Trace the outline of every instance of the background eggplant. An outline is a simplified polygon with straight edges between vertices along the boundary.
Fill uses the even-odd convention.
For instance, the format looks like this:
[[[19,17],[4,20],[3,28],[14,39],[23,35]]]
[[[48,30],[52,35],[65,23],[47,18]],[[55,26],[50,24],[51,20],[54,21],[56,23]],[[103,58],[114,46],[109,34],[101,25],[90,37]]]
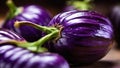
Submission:
[[[26,43],[25,45],[23,41],[26,41],[24,40],[22,40],[24,39],[15,33],[9,30],[5,29],[0,29],[0,68],[69,68],[69,65],[65,59],[61,56],[57,54],[53,53],[47,52],[43,50],[45,52],[35,52],[34,50],[34,52],[22,47],[23,46],[27,47],[25,46],[27,46]],[[12,42],[9,41],[13,40],[17,42],[16,43]],[[36,45],[32,44],[35,45],[31,47],[33,47],[37,45],[40,45],[38,44],[40,43],[36,44],[35,42]],[[42,48],[40,47],[36,46],[38,47],[36,48]],[[22,42],[23,42],[24,45],[22,45]],[[29,43],[28,44],[29,46]]]
[[[109,14],[109,17],[112,23],[114,30],[116,43],[116,48],[120,49],[120,5],[115,5],[111,10]]]
[[[114,37],[113,31],[111,23],[108,18],[97,12],[93,11],[84,11],[74,10],[72,11],[64,12],[57,15],[52,19],[48,25],[49,26],[55,26],[57,28],[61,28],[59,37],[56,38],[58,39],[47,43],[49,44],[44,46],[49,49],[49,51],[58,53],[63,56],[65,57],[70,64],[77,65],[77,64],[81,65],[86,64],[90,64],[97,61],[103,57],[105,56],[112,46]]]
[[[8,5],[10,8],[10,14],[9,12],[8,17],[4,23],[3,22],[2,28],[6,28],[14,31],[18,33],[28,41],[32,41],[30,42],[38,40],[41,36],[41,34],[42,32],[35,29],[31,27],[25,26],[20,27],[19,29],[15,29],[14,26],[15,21],[29,21],[43,26],[47,25],[51,19],[51,16],[49,12],[44,8],[40,6],[34,5],[29,5],[25,6],[17,7],[13,4],[11,0],[8,0]]]

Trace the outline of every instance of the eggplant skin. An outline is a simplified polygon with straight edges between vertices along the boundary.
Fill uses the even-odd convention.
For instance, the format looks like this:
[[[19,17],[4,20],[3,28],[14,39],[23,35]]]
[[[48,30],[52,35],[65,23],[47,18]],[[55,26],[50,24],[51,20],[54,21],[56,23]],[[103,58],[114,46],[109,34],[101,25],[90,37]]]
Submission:
[[[8,19],[10,18],[6,19],[6,20],[3,24],[2,28],[6,28],[14,31],[18,33],[28,41],[30,41],[30,42],[38,40],[41,36],[42,34],[42,32],[32,27],[28,26],[22,26],[18,29],[17,30],[14,26],[15,21],[29,21],[33,23],[35,23],[39,25],[46,26],[49,22],[51,20],[51,16],[49,12],[50,11],[48,11],[44,8],[40,6],[34,5],[26,5],[28,6],[24,6],[18,7],[18,9],[22,8],[21,12],[22,10],[22,12],[12,18]]]
[[[8,43],[4,43],[6,44],[0,44],[0,68],[69,68],[69,64],[68,63],[63,57],[57,54],[48,52],[38,53],[32,52],[24,48],[18,47],[15,45]],[[0,42],[6,41],[9,40],[13,40],[24,41],[25,39],[20,36],[16,33],[12,31],[7,29],[2,29],[1,27],[0,32]]]
[[[67,62],[64,58],[57,54],[53,53],[46,52],[44,53],[35,53],[31,52],[28,50],[18,47],[11,45],[3,45],[5,46],[0,46],[0,68],[69,68],[69,66]]]
[[[89,11],[71,10],[73,11],[64,12],[59,14],[54,17],[53,18],[48,25],[48,26],[52,26],[58,24],[63,28],[60,33],[61,33],[61,37],[56,41],[56,43],[49,42],[48,45],[44,45],[49,49],[49,51],[58,53],[63,56],[65,57],[70,64],[77,65],[89,64],[93,63],[97,61],[106,55],[109,50],[110,50],[111,46],[113,43],[114,36],[113,29],[111,23],[108,18],[99,13],[95,11]]]
[[[18,34],[10,30],[6,29],[0,28],[0,42],[6,41],[9,40],[13,40],[24,41],[25,39]]]

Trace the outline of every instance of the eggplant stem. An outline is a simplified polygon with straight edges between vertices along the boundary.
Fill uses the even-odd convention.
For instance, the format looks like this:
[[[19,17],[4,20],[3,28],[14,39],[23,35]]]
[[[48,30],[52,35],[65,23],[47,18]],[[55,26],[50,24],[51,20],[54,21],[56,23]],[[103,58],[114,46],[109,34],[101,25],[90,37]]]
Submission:
[[[19,21],[21,22],[17,21],[16,21],[14,25],[17,29],[18,28],[23,25],[31,26],[37,29],[48,33],[48,34],[44,36],[38,40],[33,42],[28,42],[24,40],[20,41],[16,40],[9,40],[1,42],[0,44],[9,43],[15,44],[17,46],[22,47],[34,52],[43,52],[48,51],[46,48],[42,47],[43,44],[52,39],[54,39],[58,37],[59,35],[59,29],[58,29],[54,27],[41,26],[36,24],[30,23],[32,22],[24,21]]]
[[[37,41],[32,44],[37,45],[39,45],[37,50],[39,53],[40,47],[41,45],[41,48],[43,44],[52,39],[58,37],[59,33],[59,31],[57,30],[55,31],[54,31],[46,35]]]
[[[12,0],[8,0],[7,3],[8,6],[10,10],[14,12],[15,10],[16,12],[17,7],[15,5]]]
[[[15,5],[12,0],[7,0],[7,2],[6,2],[10,10],[10,13],[8,14],[8,18],[12,18],[13,17],[15,12],[16,12],[17,8]]]
[[[46,33],[50,33],[55,30],[58,30],[54,27],[42,26],[28,21],[16,21],[14,25],[16,29],[19,29],[19,27],[24,25],[33,27]]]
[[[18,7],[14,4],[12,0],[7,0],[7,2],[6,3],[9,8],[10,13],[9,11],[7,18],[8,19],[10,19],[19,14],[23,11],[23,7]]]
[[[60,31],[56,30],[44,36],[37,41],[33,42],[28,42],[24,40],[21,41],[17,40],[10,40],[2,41],[1,40],[0,45],[3,44],[7,44],[5,43],[9,44],[13,44],[17,46],[22,47],[34,52],[39,52],[37,53],[41,52],[45,52],[48,51],[47,48],[42,47],[42,45],[51,39],[57,37],[57,36],[59,32]]]

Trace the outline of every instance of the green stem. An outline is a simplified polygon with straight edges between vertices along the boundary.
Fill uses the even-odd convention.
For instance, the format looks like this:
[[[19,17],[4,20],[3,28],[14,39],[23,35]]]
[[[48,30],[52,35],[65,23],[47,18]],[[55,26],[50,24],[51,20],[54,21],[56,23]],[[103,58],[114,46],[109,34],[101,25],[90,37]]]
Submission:
[[[48,41],[53,38],[56,38],[59,34],[58,35],[59,31],[60,30],[56,30],[52,32],[43,37],[37,41],[36,41],[31,44],[35,45],[39,45],[37,48],[38,53],[40,51],[41,51],[40,45],[41,46]]]
[[[91,9],[91,6],[93,6],[89,3],[93,0],[81,0],[83,1],[79,0],[70,0],[69,2],[68,0],[68,5],[71,6],[75,7],[76,9],[83,10],[87,10]]]
[[[6,3],[9,8],[9,12],[10,11],[7,18],[10,19],[17,15],[23,11],[23,8],[21,7],[17,8],[19,7],[16,7],[16,6],[13,2],[12,0],[7,0],[7,2]]]
[[[41,38],[37,41],[33,42],[28,42],[24,40],[23,41],[13,40],[9,40],[0,42],[0,44],[8,43],[15,44],[17,46],[22,47],[34,52],[43,52],[47,51],[47,49],[43,47],[42,46],[42,45],[51,39],[57,37],[59,32],[59,30],[54,30],[56,31],[53,31],[50,33]]]
[[[50,33],[55,30],[57,29],[54,27],[50,27],[38,25],[31,22],[25,21],[16,21],[14,25],[16,28],[16,29],[20,27],[21,26],[25,25],[33,27],[37,29],[45,32],[46,33]]]
[[[15,12],[16,12],[17,8],[13,2],[11,1],[13,0],[8,0],[7,3],[8,6],[10,10],[9,17],[10,18],[12,18],[13,17]]]
[[[35,24],[27,22],[26,22],[20,21],[22,22],[16,22],[15,26],[18,27],[21,25],[24,25],[33,26],[33,27],[48,33],[48,34],[44,36],[38,40],[34,42],[28,42],[24,40],[23,41],[11,40],[0,42],[0,44],[9,43],[15,44],[16,45],[20,47],[22,47],[34,52],[43,52],[47,51],[47,49],[41,46],[43,45],[43,44],[50,40],[54,38],[54,39],[58,37],[59,35],[59,30],[58,29],[54,27],[50,27],[42,26]]]

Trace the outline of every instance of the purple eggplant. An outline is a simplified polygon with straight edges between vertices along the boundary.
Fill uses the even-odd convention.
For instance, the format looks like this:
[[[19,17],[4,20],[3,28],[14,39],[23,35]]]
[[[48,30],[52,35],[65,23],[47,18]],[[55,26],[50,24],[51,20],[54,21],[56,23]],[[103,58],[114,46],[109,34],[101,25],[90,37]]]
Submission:
[[[50,52],[46,53],[48,52],[42,53],[35,53],[25,49],[11,45],[3,45],[5,46],[0,46],[0,68],[69,68],[69,66],[67,62],[66,62],[64,58],[57,54],[53,53],[48,53]]]
[[[120,49],[120,26],[119,28],[120,24],[120,5],[115,5],[111,10],[110,14],[109,15],[111,21],[114,29],[115,36],[116,44],[116,48]]]
[[[49,40],[48,45],[44,45],[49,49],[49,51],[58,53],[66,58],[69,63],[75,65],[80,64],[78,65],[87,64],[93,63],[97,61],[106,55],[109,50],[110,50],[113,43],[114,37],[113,29],[111,23],[108,18],[99,13],[95,11],[86,11],[74,10],[72,11],[64,12],[57,15],[52,19],[48,25],[49,26],[55,26],[55,27],[60,29],[60,35],[56,38],[58,39],[54,39],[50,42]]]
[[[38,39],[38,42],[32,42],[32,45],[31,42],[27,42],[21,37],[15,33],[9,30],[5,29],[0,29],[0,68],[69,68],[69,64],[67,62],[63,57],[56,53],[45,52],[47,51],[43,48],[38,45],[40,44]],[[38,50],[35,49],[34,51],[34,48],[37,48]]]
[[[51,17],[50,13],[47,11],[48,10],[40,6],[36,5],[29,5],[25,6],[17,7],[13,4],[11,0],[8,0],[8,6],[10,7],[10,11],[8,15],[8,17],[5,22],[4,22],[2,27],[5,28],[12,30],[18,33],[28,41],[30,41],[30,42],[38,40],[41,36],[43,34],[41,34],[42,32],[35,29],[31,27],[25,26],[20,27],[19,29],[15,29],[14,26],[15,21],[29,21],[43,26],[47,25],[51,19]]]
[[[19,26],[28,25],[37,28],[37,29],[45,32],[49,34],[47,35],[46,35],[42,38],[42,42],[43,40],[48,41],[42,46],[48,49],[48,51],[58,53],[64,57],[71,65],[84,65],[93,63],[99,60],[106,55],[111,48],[113,44],[114,38],[113,28],[111,23],[108,18],[99,13],[95,11],[86,10],[82,11],[78,10],[71,10],[73,11],[64,12],[57,15],[52,19],[48,25],[48,27],[43,27],[46,29],[41,29],[41,27],[42,26],[31,23],[25,22],[19,22]],[[17,25],[18,27],[18,22]]]

